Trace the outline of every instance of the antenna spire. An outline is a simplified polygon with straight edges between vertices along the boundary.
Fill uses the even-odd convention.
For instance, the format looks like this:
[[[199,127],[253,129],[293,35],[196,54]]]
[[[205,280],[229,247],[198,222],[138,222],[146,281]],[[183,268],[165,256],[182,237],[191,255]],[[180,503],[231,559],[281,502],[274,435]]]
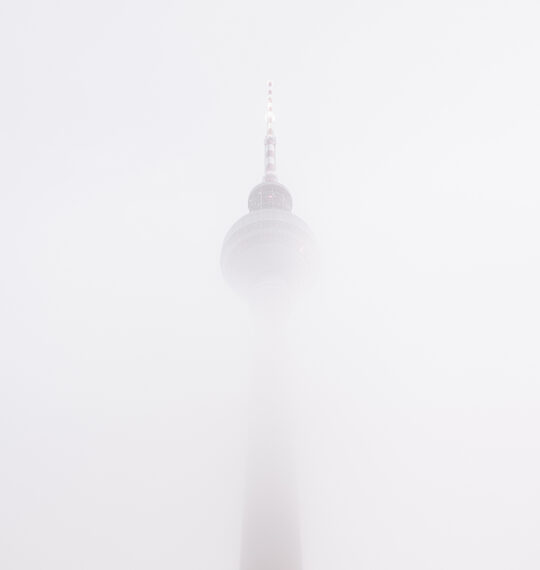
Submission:
[[[266,121],[265,151],[265,173],[263,179],[265,181],[277,181],[276,168],[276,139],[274,134],[273,125],[275,118],[273,112],[273,85],[272,81],[268,81],[267,86],[267,98]]]

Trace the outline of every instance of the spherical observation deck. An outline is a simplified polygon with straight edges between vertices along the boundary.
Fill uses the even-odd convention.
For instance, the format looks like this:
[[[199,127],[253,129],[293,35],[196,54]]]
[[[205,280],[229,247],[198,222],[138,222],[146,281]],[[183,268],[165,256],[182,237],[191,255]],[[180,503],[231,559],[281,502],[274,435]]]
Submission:
[[[248,202],[250,212],[235,223],[226,236],[222,250],[221,263],[224,277],[234,289],[241,293],[249,296],[262,287],[276,287],[285,288],[289,293],[293,293],[310,282],[316,262],[316,250],[313,237],[306,223],[292,213],[292,199],[286,187],[275,182],[264,182],[254,188],[250,194]]]

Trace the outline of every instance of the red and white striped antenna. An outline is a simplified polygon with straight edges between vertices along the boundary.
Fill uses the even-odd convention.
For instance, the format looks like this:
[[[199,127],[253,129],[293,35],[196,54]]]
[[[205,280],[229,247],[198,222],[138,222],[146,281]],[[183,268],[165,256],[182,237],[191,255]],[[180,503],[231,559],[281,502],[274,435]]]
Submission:
[[[273,85],[272,81],[268,81],[267,86],[267,97],[266,120],[265,153],[265,170],[264,181],[277,181],[276,168],[276,139],[274,134],[273,125],[275,118],[273,111]]]
[[[267,86],[267,107],[266,116],[267,130],[267,134],[271,134],[272,130],[273,123],[275,119],[273,112],[273,85],[272,81],[268,81]]]

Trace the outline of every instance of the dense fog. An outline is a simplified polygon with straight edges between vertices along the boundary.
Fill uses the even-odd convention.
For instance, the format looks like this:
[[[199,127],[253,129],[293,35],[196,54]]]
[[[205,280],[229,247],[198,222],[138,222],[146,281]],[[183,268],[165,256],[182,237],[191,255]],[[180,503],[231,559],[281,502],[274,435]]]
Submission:
[[[224,283],[219,256],[226,232],[247,210],[247,196],[262,177],[266,80],[274,79],[278,176],[293,194],[294,212],[310,226],[319,247],[319,277],[294,303],[283,338],[287,345],[287,398],[292,414],[304,570],[515,570],[540,568],[540,358],[540,253],[540,157],[539,6],[536,2],[340,2],[331,4],[240,2],[46,2],[6,0],[1,7],[0,182],[0,567],[4,570],[239,569],[253,377],[259,336],[248,304]]]

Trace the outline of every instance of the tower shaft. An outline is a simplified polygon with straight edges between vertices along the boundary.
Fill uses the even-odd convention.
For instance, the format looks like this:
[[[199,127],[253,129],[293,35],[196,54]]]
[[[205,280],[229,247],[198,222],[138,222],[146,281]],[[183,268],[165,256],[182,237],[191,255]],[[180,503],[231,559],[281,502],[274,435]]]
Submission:
[[[241,570],[301,570],[301,552],[294,462],[292,416],[290,408],[290,391],[292,378],[291,357],[286,337],[286,314],[282,311],[272,312],[272,306],[260,306],[260,299],[254,308],[253,367],[250,401],[250,426],[246,481],[246,491],[241,562]],[[278,294],[273,290],[271,305],[277,304]]]

